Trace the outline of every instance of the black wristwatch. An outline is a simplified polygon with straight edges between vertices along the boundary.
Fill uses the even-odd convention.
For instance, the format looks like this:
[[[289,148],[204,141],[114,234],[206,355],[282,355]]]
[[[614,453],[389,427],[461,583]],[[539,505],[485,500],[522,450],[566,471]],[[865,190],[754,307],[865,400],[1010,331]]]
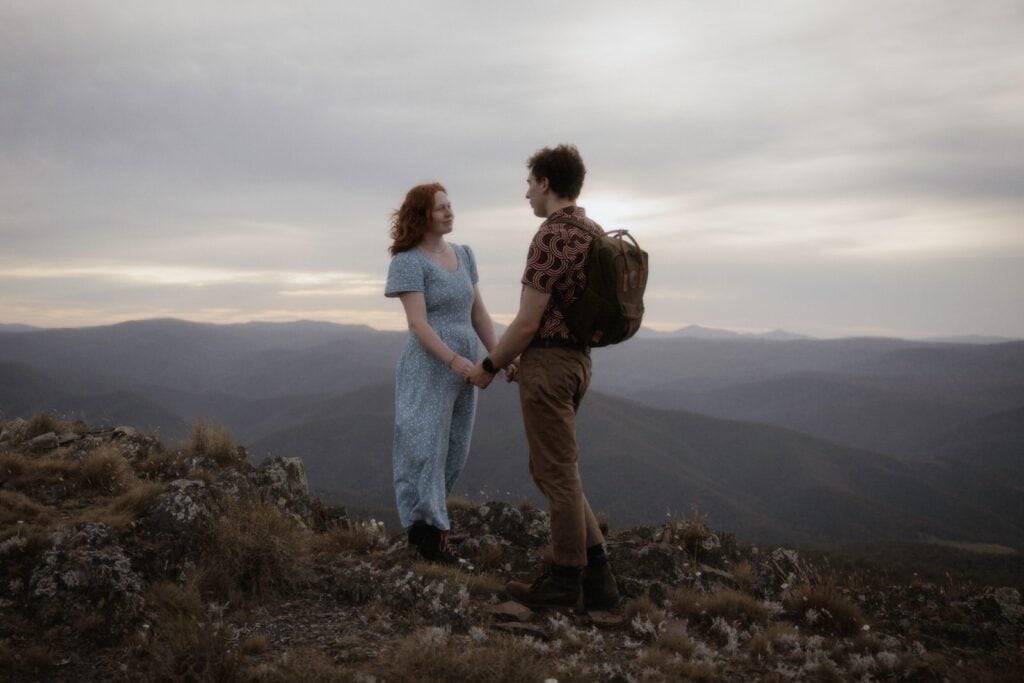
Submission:
[[[485,357],[481,364],[483,369],[487,372],[492,375],[497,374],[498,370],[493,364],[489,356]]]

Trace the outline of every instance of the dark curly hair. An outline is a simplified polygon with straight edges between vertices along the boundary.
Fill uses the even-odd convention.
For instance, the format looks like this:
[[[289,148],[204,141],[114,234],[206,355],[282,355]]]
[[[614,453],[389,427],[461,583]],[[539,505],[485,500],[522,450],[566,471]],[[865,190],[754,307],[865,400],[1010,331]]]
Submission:
[[[415,247],[419,244],[430,225],[430,215],[434,207],[434,199],[436,192],[448,192],[440,183],[434,182],[415,186],[407,192],[405,199],[400,208],[393,212],[390,233],[393,243],[388,249],[392,256]]]
[[[577,148],[573,145],[562,144],[552,148],[546,147],[535,152],[526,163],[536,180],[547,178],[551,190],[560,197],[575,201],[580,193],[586,172],[585,166]]]

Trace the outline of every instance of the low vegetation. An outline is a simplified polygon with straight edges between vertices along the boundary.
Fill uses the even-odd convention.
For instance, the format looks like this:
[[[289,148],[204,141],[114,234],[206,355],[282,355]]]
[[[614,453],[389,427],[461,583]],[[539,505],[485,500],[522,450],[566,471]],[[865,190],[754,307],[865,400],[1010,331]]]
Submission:
[[[132,430],[94,429],[41,416],[5,427],[0,447],[0,668],[16,680],[370,681],[811,680],[982,680],[1019,677],[1024,669],[1019,643],[1024,631],[1024,608],[1016,588],[953,578],[893,575],[886,567],[777,548],[767,553],[712,528],[708,516],[698,510],[655,527],[619,530],[609,535],[609,552],[624,600],[613,612],[531,611],[506,602],[504,583],[529,578],[548,552],[546,514],[531,505],[451,499],[448,507],[458,533],[451,538],[466,561],[455,567],[424,563],[400,534],[371,519],[356,519],[309,496],[301,463],[272,458],[255,468],[223,428],[200,422],[187,441],[172,449]]]

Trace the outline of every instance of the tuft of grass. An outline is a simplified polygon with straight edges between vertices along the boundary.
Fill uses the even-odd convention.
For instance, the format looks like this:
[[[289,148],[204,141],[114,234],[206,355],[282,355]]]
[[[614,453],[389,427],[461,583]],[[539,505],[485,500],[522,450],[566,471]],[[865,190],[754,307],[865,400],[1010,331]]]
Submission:
[[[426,562],[415,562],[412,566],[413,571],[424,576],[451,580],[465,585],[470,594],[477,596],[489,596],[494,595],[504,590],[505,582],[492,574],[471,574],[454,567],[434,564]]]
[[[696,648],[696,644],[684,633],[681,630],[669,628],[661,632],[653,645],[654,648],[673,655],[678,655],[684,658],[688,658],[692,655]]]
[[[19,522],[30,523],[45,526],[52,522],[54,510],[17,491],[0,490],[0,528],[13,529]]]
[[[697,589],[685,586],[674,589],[668,599],[668,608],[674,614],[681,617],[696,616],[700,614],[702,604],[705,596]]]
[[[357,523],[352,526],[345,528],[339,527],[317,535],[312,540],[312,549],[315,554],[336,554],[344,552],[366,552],[380,546],[384,539],[382,529],[370,523]]]
[[[523,513],[531,512],[537,509],[534,503],[528,499],[524,498],[519,501],[517,506],[518,510]]]
[[[756,633],[746,645],[747,652],[753,659],[768,659],[775,653],[778,643],[784,640],[792,642],[799,639],[799,631],[791,624],[783,622],[781,623],[773,623],[763,630]]]
[[[27,423],[23,432],[23,441],[27,442],[36,437],[51,432],[61,433],[67,430],[63,424],[48,414],[42,413],[37,413],[30,418]]]
[[[487,542],[481,546],[474,561],[476,565],[483,569],[492,570],[502,568],[505,562],[505,551],[503,546],[497,543]]]
[[[133,523],[147,512],[157,497],[164,489],[163,485],[153,482],[136,480],[126,491],[103,506],[88,509],[82,513],[81,518],[85,521],[89,521],[103,523],[116,530],[124,530],[130,528]]]
[[[199,419],[192,428],[185,449],[191,455],[210,458],[222,466],[241,462],[244,458],[226,427]]]
[[[755,566],[747,560],[742,560],[732,568],[732,575],[739,590],[749,593],[756,586],[758,577]]]
[[[82,489],[107,494],[119,494],[127,490],[135,478],[129,464],[122,454],[115,448],[111,446],[104,446],[89,453],[81,462],[79,474]]]
[[[291,683],[298,681],[305,683],[343,683],[359,681],[378,680],[372,676],[361,676],[356,672],[337,666],[323,653],[315,649],[307,647],[284,652],[272,665],[262,665],[250,668],[243,673],[240,679],[254,683]]]
[[[269,651],[271,647],[270,640],[264,635],[258,634],[250,636],[240,643],[239,650],[242,654],[253,656],[263,654]]]
[[[650,598],[646,596],[642,596],[628,601],[623,604],[621,609],[626,622],[631,622],[637,615],[645,617],[655,624],[658,624],[666,619],[666,613]]]
[[[308,581],[311,575],[310,543],[307,532],[291,517],[271,503],[252,499],[243,499],[227,503],[221,516],[210,525],[199,567],[199,584],[202,591],[226,597],[233,602],[280,597],[292,594]]]
[[[424,629],[403,639],[389,652],[383,652],[374,668],[374,675],[391,683],[406,683],[496,680],[510,683],[542,681],[554,677],[554,667],[519,638],[491,635],[483,642],[468,641],[464,638],[451,637],[437,629]]]
[[[179,587],[172,582],[161,581],[153,584],[146,594],[147,611],[153,632],[147,638],[143,638],[139,648],[141,672],[143,680],[155,681],[178,680],[208,681],[219,680],[237,680],[240,668],[239,656],[229,650],[229,642],[222,628],[210,620],[195,584]]]
[[[729,622],[740,621],[746,624],[763,623],[769,619],[768,610],[759,600],[745,593],[735,590],[722,588],[706,596],[694,588],[682,587],[676,589],[669,597],[669,607],[671,612],[681,617],[691,617],[703,621],[710,621],[719,616]]]
[[[477,507],[469,498],[462,496],[451,496],[446,499],[446,507],[449,513],[456,511],[462,511],[471,510]]]
[[[804,584],[793,588],[783,596],[783,606],[789,612],[800,615],[803,621],[813,629],[844,636],[856,634],[865,623],[865,618],[860,607],[842,595],[834,584],[827,583],[815,585]]]
[[[757,599],[745,593],[729,589],[721,589],[706,597],[701,605],[708,618],[720,617],[729,622],[740,621],[747,624],[754,623],[764,623],[769,617],[767,608]]]

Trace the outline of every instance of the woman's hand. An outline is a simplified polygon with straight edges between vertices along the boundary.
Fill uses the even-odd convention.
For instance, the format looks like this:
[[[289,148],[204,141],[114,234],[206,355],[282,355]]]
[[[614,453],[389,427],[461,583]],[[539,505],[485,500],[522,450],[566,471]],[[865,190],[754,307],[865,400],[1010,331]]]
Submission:
[[[450,369],[458,375],[462,380],[467,380],[475,365],[469,360],[461,356],[457,356],[449,365]]]

